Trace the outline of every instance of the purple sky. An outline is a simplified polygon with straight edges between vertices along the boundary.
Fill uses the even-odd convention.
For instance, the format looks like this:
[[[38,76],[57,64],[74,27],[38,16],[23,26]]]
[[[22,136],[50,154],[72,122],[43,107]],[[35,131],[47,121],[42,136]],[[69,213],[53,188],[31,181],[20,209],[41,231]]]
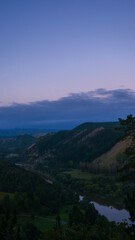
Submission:
[[[0,104],[5,105],[10,104],[15,102],[20,103],[34,102],[48,99],[53,100],[66,96],[71,93],[88,92],[99,88],[110,89],[120,89],[129,88],[135,91],[135,0],[119,0],[64,0],[6,0],[0,2]]]
[[[26,127],[59,128],[69,128],[86,121],[115,121],[120,117],[126,117],[127,114],[135,114],[135,7],[135,0],[26,0],[5,0],[0,2],[0,128]]]

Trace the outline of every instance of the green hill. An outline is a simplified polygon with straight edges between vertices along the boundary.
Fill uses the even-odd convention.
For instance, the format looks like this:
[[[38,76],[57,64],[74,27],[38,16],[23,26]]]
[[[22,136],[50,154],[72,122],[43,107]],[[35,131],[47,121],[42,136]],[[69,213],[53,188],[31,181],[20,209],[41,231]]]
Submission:
[[[11,151],[18,150],[26,148],[32,144],[36,141],[36,138],[27,134],[23,134],[25,135],[20,135],[14,138],[0,138],[0,148],[1,152],[3,150],[7,150]]]
[[[59,207],[63,205],[64,204],[66,200],[66,196],[61,189],[54,184],[51,184],[47,183],[43,177],[38,176],[40,175],[25,170],[5,161],[0,161],[0,192],[10,193],[15,194],[15,202],[11,204],[13,208],[15,205],[16,207],[16,201],[17,199],[18,211],[21,212],[36,212],[41,215],[54,213],[58,211]],[[2,203],[0,201],[0,208]]]
[[[27,150],[26,157],[29,162],[41,162],[47,164],[51,164],[51,166],[78,166],[80,162],[92,162],[96,158],[106,152],[114,146],[119,135],[119,134],[114,128],[118,126],[118,123],[85,123],[80,125],[72,130],[68,131],[61,131],[57,133],[49,134],[41,138]]]

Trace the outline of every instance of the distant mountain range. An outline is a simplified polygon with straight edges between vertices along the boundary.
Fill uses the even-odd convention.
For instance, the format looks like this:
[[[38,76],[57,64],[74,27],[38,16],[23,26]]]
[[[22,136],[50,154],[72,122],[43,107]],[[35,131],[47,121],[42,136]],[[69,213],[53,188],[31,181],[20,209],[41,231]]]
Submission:
[[[30,135],[41,135],[52,132],[56,132],[59,130],[55,129],[38,129],[32,128],[34,129],[30,128],[24,129],[19,128],[16,128],[12,129],[0,129],[0,137],[7,138],[11,138],[15,137],[19,135],[29,134]]]

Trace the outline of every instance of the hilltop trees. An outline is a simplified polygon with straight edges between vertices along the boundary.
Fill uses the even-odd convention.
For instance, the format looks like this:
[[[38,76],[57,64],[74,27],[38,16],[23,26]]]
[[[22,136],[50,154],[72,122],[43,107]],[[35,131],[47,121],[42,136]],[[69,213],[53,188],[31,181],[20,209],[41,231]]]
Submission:
[[[128,157],[125,163],[121,168],[120,170],[122,173],[123,174],[122,179],[124,181],[128,181],[130,185],[131,189],[130,193],[127,194],[126,205],[130,212],[132,220],[135,221],[135,182],[135,116],[134,118],[131,114],[127,116],[126,120],[119,118],[120,126],[119,130],[123,131],[124,134],[123,137],[127,137],[128,136],[131,141],[131,142],[130,146],[126,149],[126,154]]]
[[[127,151],[125,152],[128,157],[124,165],[122,166],[121,171],[125,173],[123,179],[126,180],[130,181],[135,182],[135,117],[131,116],[133,115],[128,115],[126,120],[119,118],[119,120],[121,127],[120,126],[119,130],[123,131],[124,134],[123,137],[127,137],[129,138],[131,142],[129,147],[125,150]]]

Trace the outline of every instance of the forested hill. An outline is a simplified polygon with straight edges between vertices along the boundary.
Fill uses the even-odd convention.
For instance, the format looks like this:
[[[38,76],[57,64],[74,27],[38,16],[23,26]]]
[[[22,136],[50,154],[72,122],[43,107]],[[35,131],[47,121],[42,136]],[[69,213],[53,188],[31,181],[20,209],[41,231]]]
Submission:
[[[26,155],[27,155],[26,159],[30,162],[34,162],[34,161],[38,162],[47,163],[51,164],[52,166],[56,165],[65,166],[77,166],[81,162],[91,162],[102,154],[106,152],[116,143],[119,136],[119,132],[114,129],[118,127],[118,123],[112,122],[114,123],[85,123],[69,131],[61,131],[57,133],[47,135],[39,139],[35,144],[28,148]]]
[[[0,138],[0,150],[9,150],[11,151],[18,150],[26,148],[32,144],[36,141],[36,138],[27,134],[23,134],[25,135],[20,135],[14,138]]]
[[[52,184],[47,183],[46,180],[39,175],[35,173],[30,172],[16,166],[15,165],[5,161],[0,160],[0,193],[2,192],[3,194],[7,193],[15,197],[12,203],[11,201],[11,205],[13,209],[14,208],[19,212],[27,212],[31,213],[33,211],[37,213],[38,214],[48,214],[57,212],[59,208],[59,206],[63,205],[66,201],[66,197],[68,198],[65,193],[58,187],[54,183]],[[1,208],[1,204],[3,204],[4,203],[0,202],[0,210]]]

